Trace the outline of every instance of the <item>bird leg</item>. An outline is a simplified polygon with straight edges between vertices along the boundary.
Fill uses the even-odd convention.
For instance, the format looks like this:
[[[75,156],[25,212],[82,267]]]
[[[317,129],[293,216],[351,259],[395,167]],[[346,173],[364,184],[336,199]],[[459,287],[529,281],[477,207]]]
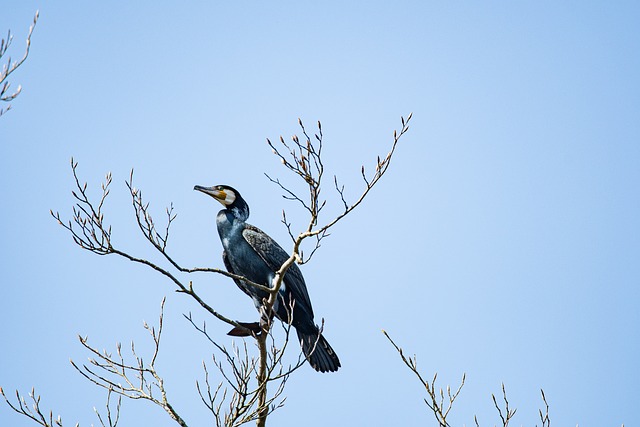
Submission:
[[[259,310],[260,314],[260,327],[263,332],[267,333],[270,329],[273,318],[275,313],[273,309],[269,307],[269,311],[267,313],[266,306],[266,301],[264,301]]]

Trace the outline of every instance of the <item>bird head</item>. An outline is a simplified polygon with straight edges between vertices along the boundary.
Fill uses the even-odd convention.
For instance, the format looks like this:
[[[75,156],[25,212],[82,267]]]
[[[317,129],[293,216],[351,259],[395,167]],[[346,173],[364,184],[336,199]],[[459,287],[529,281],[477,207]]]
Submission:
[[[218,185],[210,187],[206,187],[197,185],[193,189],[209,195],[222,204],[225,208],[229,210],[239,219],[246,220],[249,215],[249,207],[237,190],[229,186],[223,185]]]

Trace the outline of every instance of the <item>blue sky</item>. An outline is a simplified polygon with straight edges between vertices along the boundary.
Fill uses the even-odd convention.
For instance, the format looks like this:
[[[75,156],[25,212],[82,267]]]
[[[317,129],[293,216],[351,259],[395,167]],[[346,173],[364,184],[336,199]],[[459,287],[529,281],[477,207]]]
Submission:
[[[379,330],[383,328],[410,354],[417,354],[420,369],[428,378],[438,371],[441,386],[456,385],[465,371],[468,379],[450,419],[454,425],[496,424],[499,419],[491,400],[504,381],[517,425],[539,425],[540,389],[546,390],[553,425],[639,425],[640,281],[640,55],[639,6],[634,2],[325,2],[321,4],[245,2],[138,2],[115,5],[10,0],[2,5],[0,30],[15,33],[12,57],[19,57],[34,10],[41,10],[29,59],[10,81],[24,86],[11,111],[0,118],[0,172],[4,202],[0,211],[0,256],[2,260],[0,384],[6,391],[35,389],[43,395],[42,405],[61,414],[66,423],[97,424],[92,407],[102,408],[105,396],[74,372],[67,359],[87,360],[76,334],[88,335],[94,346],[114,350],[116,341],[146,345],[142,321],[156,322],[161,298],[167,295],[164,346],[158,363],[178,409],[193,426],[210,422],[193,386],[212,351],[182,317],[183,312],[209,320],[201,310],[158,275],[120,259],[81,252],[49,215],[49,209],[71,216],[71,155],[79,162],[79,173],[94,191],[109,170],[115,178],[106,213],[118,245],[139,255],[154,256],[136,232],[124,182],[131,168],[157,216],[172,202],[178,214],[169,251],[186,266],[222,266],[214,218],[219,206],[192,189],[194,185],[230,184],[241,191],[251,208],[251,221],[288,247],[287,232],[280,222],[281,209],[302,228],[305,214],[284,199],[263,173],[291,180],[264,141],[297,133],[298,116],[311,128],[318,119],[323,125],[327,174],[337,174],[353,198],[360,192],[360,166],[387,152],[402,115],[414,114],[410,132],[403,138],[388,173],[361,207],[337,226],[310,264],[303,267],[317,318],[325,318],[325,334],[344,364],[336,375],[320,375],[305,367],[288,382],[286,406],[271,417],[271,425],[433,425],[419,386]],[[255,317],[253,305],[227,278],[204,275],[190,278],[211,304],[239,320]],[[125,402],[122,425],[172,425],[163,411],[144,402]],[[0,405],[0,425],[32,426]],[[228,343],[225,326],[209,321],[212,330]],[[329,186],[324,193],[336,203]]]

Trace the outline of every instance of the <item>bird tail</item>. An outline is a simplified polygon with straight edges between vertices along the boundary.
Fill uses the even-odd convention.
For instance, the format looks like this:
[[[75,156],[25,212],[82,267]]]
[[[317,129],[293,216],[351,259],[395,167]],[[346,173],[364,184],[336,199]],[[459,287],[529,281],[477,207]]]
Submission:
[[[304,354],[312,367],[319,372],[336,372],[341,365],[338,357],[327,341],[323,336],[318,328],[314,326],[313,331],[301,331],[302,327],[297,329],[298,337]]]

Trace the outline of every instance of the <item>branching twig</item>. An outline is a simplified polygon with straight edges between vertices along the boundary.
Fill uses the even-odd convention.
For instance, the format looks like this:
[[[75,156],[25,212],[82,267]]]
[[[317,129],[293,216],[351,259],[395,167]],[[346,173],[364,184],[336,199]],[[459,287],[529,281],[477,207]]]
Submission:
[[[26,46],[24,54],[20,60],[12,62],[11,57],[9,57],[6,64],[3,64],[0,73],[0,101],[9,102],[15,99],[20,94],[22,89],[21,85],[18,85],[15,91],[10,91],[10,82],[7,80],[10,75],[25,62],[29,54],[32,34],[39,17],[39,11],[36,11],[33,21],[29,29],[29,32],[26,41]],[[5,55],[13,39],[10,29],[8,32],[7,38],[0,41],[0,59]],[[0,116],[11,109],[11,104],[10,104],[4,109],[0,108]]]
[[[415,355],[411,358],[406,357],[403,351],[391,338],[384,329],[382,332],[391,343],[399,354],[404,363],[416,376],[425,388],[429,399],[423,399],[434,415],[439,424],[439,427],[447,427],[451,424],[446,420],[453,405],[459,395],[465,382],[466,375],[463,375],[460,385],[456,391],[452,392],[451,388],[447,385],[446,394],[442,388],[437,394],[435,385],[437,374],[435,374],[431,382],[425,381],[417,368],[417,360]],[[492,393],[492,399],[494,406],[498,412],[501,422],[501,427],[507,427],[518,410],[515,408],[510,408],[510,404],[507,398],[506,389],[504,383],[502,385],[502,400],[504,407],[502,407],[495,395]],[[540,419],[542,423],[542,427],[550,427],[549,412],[549,407],[543,390],[541,390],[542,398],[545,406],[544,410],[539,410]],[[481,427],[476,415],[474,421],[476,427]]]
[[[409,122],[412,117],[410,113],[406,120],[401,116],[401,131],[394,131],[392,147],[385,157],[377,159],[374,173],[368,176],[364,166],[360,167],[365,187],[359,197],[352,203],[347,202],[344,192],[344,185],[339,185],[337,176],[334,175],[334,185],[343,208],[342,212],[322,226],[318,226],[321,211],[328,201],[320,198],[324,166],[321,158],[323,139],[321,123],[318,121],[318,133],[314,135],[314,140],[309,136],[301,120],[298,121],[306,140],[302,141],[297,135],[292,136],[292,145],[286,143],[283,137],[280,137],[280,143],[284,149],[280,149],[267,138],[267,143],[286,168],[301,178],[307,184],[309,201],[306,201],[285,185],[278,179],[267,175],[268,179],[284,191],[284,198],[298,202],[309,215],[309,221],[305,231],[296,237],[291,232],[290,224],[286,219],[286,215],[283,211],[283,222],[287,228],[294,243],[294,251],[299,263],[308,262],[320,245],[321,241],[329,235],[328,230],[362,203],[369,192],[387,171],[399,140],[409,129]],[[309,237],[316,237],[316,245],[307,258],[303,257],[299,247],[298,239],[302,240]]]
[[[545,395],[544,390],[541,389],[541,394],[544,405],[545,406],[544,411],[544,413],[542,409],[539,410],[539,414],[542,425],[542,427],[550,427],[549,409],[549,405],[546,399]]]
[[[306,362],[301,352],[296,364],[285,366],[282,360],[289,342],[289,335],[291,328],[291,320],[283,325],[285,336],[282,346],[276,345],[272,332],[255,337],[259,351],[258,357],[250,356],[245,342],[241,349],[234,344],[230,350],[216,342],[207,331],[206,322],[201,326],[195,323],[191,314],[185,316],[192,326],[206,337],[223,356],[224,362],[213,356],[213,362],[224,379],[215,385],[211,384],[209,370],[206,363],[202,363],[205,374],[204,384],[196,383],[201,400],[213,415],[218,426],[238,426],[247,422],[264,420],[271,413],[283,405],[285,400],[281,396],[290,375]],[[267,389],[267,383],[276,383],[275,391],[269,396],[262,392]],[[261,371],[265,372],[263,377],[258,376]],[[225,384],[233,390],[230,394]],[[224,413],[224,402],[228,403]],[[229,366],[231,370],[228,372],[225,366]],[[291,307],[288,311],[293,312]]]
[[[35,393],[35,389],[33,387],[28,395],[31,402],[27,404],[27,400],[16,390],[16,399],[17,403],[13,404],[5,394],[2,388],[0,388],[0,393],[9,407],[16,412],[27,417],[39,425],[46,427],[63,427],[63,422],[60,415],[54,419],[52,410],[48,415],[44,413],[40,406],[41,397]],[[75,427],[80,426],[76,422]]]
[[[417,359],[415,355],[411,358],[407,358],[404,354],[403,350],[393,341],[386,331],[381,331],[394,347],[407,367],[415,374],[426,390],[428,398],[423,399],[425,403],[433,413],[440,427],[447,427],[450,425],[446,419],[455,401],[459,395],[465,383],[466,374],[463,374],[461,382],[456,391],[452,392],[451,388],[447,385],[446,392],[446,403],[445,400],[445,391],[441,388],[437,393],[436,386],[437,372],[434,376],[431,382],[426,381],[419,372],[417,366]]]
[[[115,254],[136,263],[145,265],[171,280],[178,287],[177,291],[188,295],[198,302],[204,309],[222,321],[241,329],[242,325],[220,313],[204,301],[193,288],[192,282],[185,284],[174,274],[159,265],[144,258],[133,256],[126,251],[116,248],[112,243],[112,231],[111,226],[105,223],[103,210],[106,199],[110,192],[112,177],[110,173],[106,174],[105,182],[101,184],[102,193],[97,203],[92,202],[87,192],[88,186],[86,182],[82,183],[79,178],[77,169],[78,164],[72,157],[71,166],[76,188],[72,193],[76,201],[73,211],[73,219],[64,223],[59,213],[50,211],[50,213],[62,227],[69,231],[74,242],[83,249],[99,255]],[[237,279],[242,279],[251,284],[258,286],[240,276],[235,275],[219,269],[203,268],[195,268],[189,269],[179,266],[169,255],[166,251],[166,247],[169,237],[170,226],[176,217],[172,207],[167,209],[167,223],[164,235],[158,234],[148,209],[150,205],[143,203],[142,193],[132,185],[133,171],[126,183],[132,197],[132,201],[138,224],[145,237],[178,271],[190,273],[197,272],[213,272]]]
[[[509,403],[507,398],[505,386],[503,382],[502,385],[502,392],[504,404],[504,414],[494,394],[492,394],[492,398],[494,405],[498,412],[502,422],[503,427],[507,427],[510,421],[515,414],[518,409],[509,409]]]
[[[79,337],[81,344],[95,356],[88,359],[91,367],[86,365],[79,366],[71,359],[71,365],[84,377],[96,385],[116,394],[132,399],[143,399],[148,400],[164,409],[179,426],[186,427],[186,423],[169,402],[163,379],[157,371],[155,365],[159,351],[162,331],[165,299],[163,297],[158,328],[149,325],[145,322],[144,327],[149,332],[154,344],[154,349],[149,363],[145,363],[135,350],[135,344],[131,343],[131,354],[135,360],[134,364],[126,363],[120,343],[116,345],[116,357],[105,351],[100,351],[88,344],[86,337]],[[108,419],[112,419],[109,413]]]
[[[96,414],[102,427],[117,427],[118,422],[120,417],[120,411],[122,399],[122,395],[118,396],[114,415],[112,415],[111,404],[111,396],[113,391],[110,387],[107,391],[106,413],[106,419],[103,418],[97,409],[93,408]]]

